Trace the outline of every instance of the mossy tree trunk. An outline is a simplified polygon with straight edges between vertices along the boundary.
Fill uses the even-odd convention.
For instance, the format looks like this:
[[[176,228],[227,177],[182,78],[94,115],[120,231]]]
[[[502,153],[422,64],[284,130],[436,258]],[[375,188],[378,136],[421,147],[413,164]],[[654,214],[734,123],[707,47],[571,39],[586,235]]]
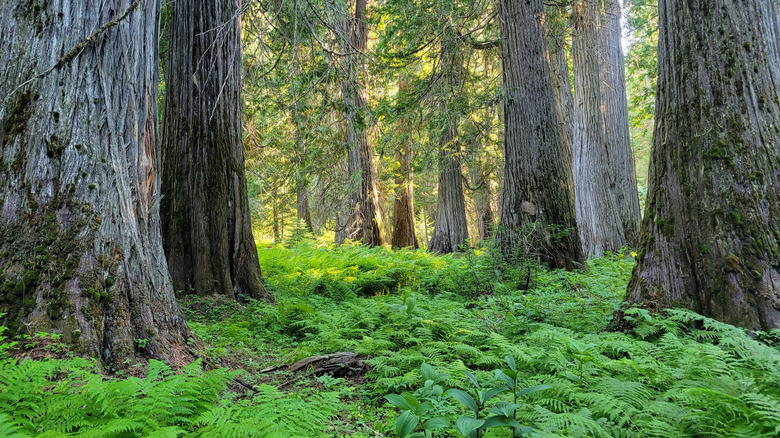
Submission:
[[[777,0],[660,0],[659,8],[658,90],[653,148],[649,177],[649,191],[637,264],[628,288],[627,301],[655,309],[677,306],[685,307],[729,323],[751,329],[768,329],[780,326],[780,94],[780,56]]]
[[[439,155],[438,164],[439,168],[437,206],[434,228],[428,250],[439,254],[458,252],[469,237],[463,189],[463,176],[461,168],[461,149],[458,134],[459,115],[460,109],[453,107],[454,96],[462,92],[465,81],[465,69],[455,29],[450,26],[444,30],[441,45],[439,66],[442,70],[439,88],[439,103],[443,126],[439,142]]]
[[[41,332],[57,333],[79,353],[100,359],[114,368],[126,368],[139,357],[151,357],[179,364],[193,359],[186,343],[192,336],[176,302],[161,243],[158,203],[160,199],[156,152],[158,28],[159,1],[155,0],[106,0],[99,9],[90,1],[55,2],[29,0],[6,2],[0,10],[0,100],[0,313],[6,313],[0,322],[11,329],[11,335]],[[92,34],[91,42],[76,51],[70,51]],[[63,63],[56,62],[65,53],[76,54]]]
[[[541,0],[519,2],[512,0],[500,0],[501,41],[503,64],[505,131],[505,174],[500,223],[497,240],[505,256],[513,256],[519,252],[537,251],[543,260],[552,267],[572,269],[584,260],[576,224],[571,171],[567,165],[564,134],[555,106],[555,100],[544,29],[540,21],[543,16],[543,4]]]
[[[245,175],[241,123],[241,77],[240,4],[238,0],[209,1],[205,0],[191,0],[173,3],[169,63],[166,73],[165,105],[163,117],[162,156],[162,182],[163,198],[161,204],[164,246],[175,289],[184,293],[237,295],[241,294],[254,298],[265,298],[255,242],[252,233]]]
[[[349,54],[345,59],[347,76],[342,83],[342,90],[347,122],[348,170],[353,188],[350,196],[349,207],[350,216],[347,231],[348,239],[359,241],[368,246],[378,246],[383,244],[382,227],[378,196],[373,165],[373,149],[369,139],[367,129],[368,109],[365,85],[365,75],[367,74],[362,57],[367,48],[368,38],[368,28],[366,18],[366,0],[355,0],[354,16],[345,21],[342,33],[349,36],[349,41],[341,42],[345,52]]]

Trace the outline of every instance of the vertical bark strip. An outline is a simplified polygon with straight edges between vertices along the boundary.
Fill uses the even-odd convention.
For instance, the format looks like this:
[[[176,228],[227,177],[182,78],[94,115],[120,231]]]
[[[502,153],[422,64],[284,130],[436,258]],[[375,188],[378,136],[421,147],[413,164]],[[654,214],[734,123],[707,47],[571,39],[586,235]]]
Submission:
[[[601,7],[600,0],[576,0],[573,6],[572,15],[574,37],[573,42],[574,92],[573,163],[577,220],[584,251],[588,257],[599,257],[606,251],[618,251],[625,245],[626,239],[614,190],[616,183],[614,175],[616,171],[611,165],[609,138],[606,133],[601,91],[602,77],[600,58],[601,37],[600,32]]]
[[[381,231],[381,218],[378,208],[378,195],[375,183],[375,173],[373,167],[373,149],[368,137],[366,127],[368,111],[365,84],[366,71],[361,56],[367,50],[368,34],[366,15],[366,0],[356,0],[354,17],[350,19],[345,27],[349,30],[343,34],[350,36],[349,42],[343,44],[346,52],[351,53],[346,60],[347,78],[343,81],[342,92],[346,109],[348,156],[348,171],[354,188],[350,198],[350,216],[348,228],[348,236],[351,240],[360,241],[369,246],[378,246],[384,243]]]
[[[658,87],[653,153],[650,166],[648,197],[637,264],[628,289],[627,300],[655,310],[675,306],[685,307],[732,324],[752,329],[768,329],[780,326],[780,94],[780,59],[778,9],[776,0],[660,0],[659,5],[659,30]]]
[[[505,98],[504,105],[506,132],[504,149],[506,158],[503,195],[498,240],[504,254],[511,255],[524,249],[525,228],[539,237],[540,247],[533,247],[551,267],[572,269],[584,260],[576,224],[571,171],[566,162],[564,134],[555,108],[553,87],[544,30],[540,19],[543,15],[542,0],[519,2],[512,0],[500,0],[500,14]]]
[[[442,38],[440,60],[440,67],[443,71],[440,86],[440,109],[445,125],[439,141],[439,168],[437,210],[434,228],[428,250],[437,253],[456,253],[469,237],[463,189],[463,175],[461,170],[460,143],[457,133],[458,125],[458,110],[453,110],[450,106],[452,96],[461,90],[465,80],[461,54],[458,47],[458,41],[455,37],[455,29],[449,27]]]
[[[176,302],[161,245],[156,140],[158,70],[157,59],[159,1],[144,0],[131,9],[132,0],[106,0],[99,9],[89,1],[9,1],[0,8],[0,123],[0,313],[7,313],[0,323],[11,328],[11,333],[56,332],[79,353],[98,358],[114,368],[128,367],[136,357],[151,357],[178,363],[192,359],[185,342],[192,337]],[[95,37],[67,62],[12,92],[27,79],[43,72],[94,31],[129,10],[128,16]]]
[[[241,48],[238,0],[211,1],[203,0],[178,1],[173,5],[169,62],[167,71],[162,143],[162,213],[164,246],[175,289],[198,294],[224,294],[232,297],[239,293],[255,298],[265,297],[251,225],[244,168],[244,153],[241,128]]]
[[[621,218],[625,239],[625,244],[633,246],[638,244],[641,217],[635,165],[630,139],[624,56],[621,44],[622,35],[621,22],[621,8],[618,0],[610,0],[605,8],[602,25],[602,76],[601,93],[603,97],[603,108],[610,167],[613,171],[613,179],[611,187],[615,195],[617,213]]]

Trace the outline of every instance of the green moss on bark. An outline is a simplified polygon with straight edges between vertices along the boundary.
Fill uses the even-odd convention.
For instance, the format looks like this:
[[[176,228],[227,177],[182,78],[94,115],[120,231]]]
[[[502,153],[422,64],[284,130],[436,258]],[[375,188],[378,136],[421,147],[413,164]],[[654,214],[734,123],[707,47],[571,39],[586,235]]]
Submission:
[[[2,122],[2,145],[4,146],[12,141],[16,137],[25,133],[27,127],[27,123],[32,114],[32,92],[28,90],[23,92],[19,92],[11,103],[10,108],[7,115]]]

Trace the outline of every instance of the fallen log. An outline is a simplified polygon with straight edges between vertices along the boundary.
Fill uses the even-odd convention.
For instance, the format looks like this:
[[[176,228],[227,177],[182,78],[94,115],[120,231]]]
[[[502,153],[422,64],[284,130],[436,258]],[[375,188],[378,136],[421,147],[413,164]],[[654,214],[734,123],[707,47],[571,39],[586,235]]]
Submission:
[[[304,373],[308,375],[322,375],[327,374],[336,377],[341,377],[359,375],[364,374],[367,370],[367,366],[364,361],[358,358],[355,353],[349,352],[339,352],[335,353],[309,357],[298,361],[286,368],[286,371],[291,372]]]

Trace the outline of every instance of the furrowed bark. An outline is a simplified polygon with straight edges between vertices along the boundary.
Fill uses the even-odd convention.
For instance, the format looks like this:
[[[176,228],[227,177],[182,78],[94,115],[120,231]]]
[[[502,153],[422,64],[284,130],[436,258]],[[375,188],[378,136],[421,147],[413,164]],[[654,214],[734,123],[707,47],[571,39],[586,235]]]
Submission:
[[[660,0],[659,5],[659,30],[658,87],[653,153],[650,166],[648,198],[637,262],[627,293],[627,301],[652,309],[686,307],[728,323],[756,330],[780,327],[780,94],[780,60],[778,6],[775,0]]]
[[[237,0],[217,1],[191,0],[174,3],[172,14],[169,64],[167,68],[162,140],[162,218],[164,245],[175,290],[199,295],[222,294],[233,297],[239,294],[258,299],[267,297],[262,282],[256,247],[252,232],[244,167],[244,154],[241,127],[241,49],[239,16],[240,4]]]
[[[416,236],[415,225],[413,193],[413,178],[410,166],[410,161],[412,142],[409,141],[398,151],[397,156],[400,166],[395,181],[397,187],[394,205],[394,223],[391,243],[394,248],[405,248],[410,247],[414,249],[419,248],[419,243]]]
[[[344,35],[350,35],[350,41],[343,43],[346,53],[351,53],[346,58],[347,77],[342,83],[342,93],[346,109],[348,156],[348,169],[353,189],[350,199],[350,216],[347,231],[348,238],[355,241],[360,241],[369,246],[378,246],[383,244],[381,216],[378,210],[378,195],[375,182],[375,174],[373,166],[373,149],[368,137],[366,126],[368,109],[364,78],[366,74],[361,55],[367,50],[368,32],[366,17],[366,0],[356,0],[354,16],[348,20],[344,26]]]
[[[613,177],[611,188],[614,193],[618,214],[622,222],[626,245],[634,246],[638,244],[641,217],[635,165],[631,145],[626,87],[624,52],[621,46],[622,32],[620,21],[621,15],[621,8],[618,0],[609,0],[602,17],[602,76],[601,93],[603,97],[603,107],[606,138],[608,146],[608,155]]]
[[[192,337],[174,297],[160,238],[159,187],[156,152],[158,28],[159,1],[107,0],[100,9],[88,1],[13,1],[0,8],[0,26],[4,31],[0,43],[0,143],[0,313],[7,314],[0,322],[10,328],[10,335],[40,332],[58,333],[77,353],[97,358],[115,369],[126,368],[139,358],[157,358],[179,365],[194,359],[186,344]],[[59,56],[76,47],[82,49],[53,69]]]
[[[614,189],[616,185],[615,173],[617,169],[612,168],[609,153],[611,148],[605,127],[605,118],[602,108],[603,99],[601,94],[602,76],[600,57],[601,33],[601,11],[600,0],[575,0],[572,11],[573,33],[574,106],[573,147],[573,167],[577,221],[585,254],[589,257],[600,257],[607,251],[617,252],[625,245],[626,239]]]
[[[437,253],[451,253],[459,251],[469,238],[463,189],[463,175],[461,170],[460,143],[457,133],[458,125],[457,111],[450,108],[451,97],[462,88],[465,79],[461,52],[459,54],[458,41],[454,36],[454,29],[446,29],[441,45],[440,66],[443,70],[440,88],[440,110],[443,115],[443,132],[439,141],[439,169],[437,209],[434,228],[428,250]]]
[[[543,16],[542,0],[521,1],[501,0],[500,13],[505,98],[504,105],[506,132],[504,149],[506,159],[501,214],[497,241],[505,256],[512,257],[517,253],[537,252],[541,259],[552,267],[572,269],[584,261],[576,223],[571,171],[567,164],[564,135],[555,106],[554,94],[544,29],[540,20]]]

